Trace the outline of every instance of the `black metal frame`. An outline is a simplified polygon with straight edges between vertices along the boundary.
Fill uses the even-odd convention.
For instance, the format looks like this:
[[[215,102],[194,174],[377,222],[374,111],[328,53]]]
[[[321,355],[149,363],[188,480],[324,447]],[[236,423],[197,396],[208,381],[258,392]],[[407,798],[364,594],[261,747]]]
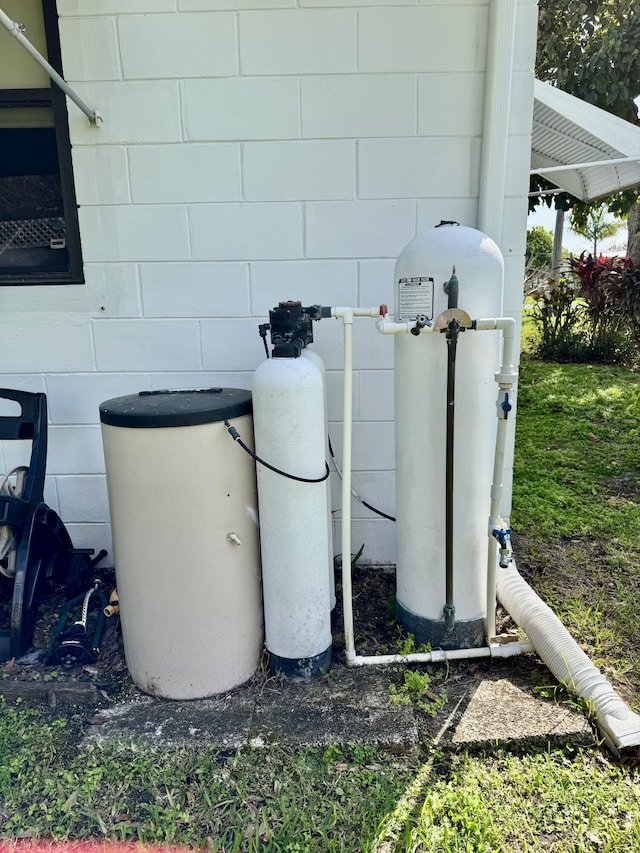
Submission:
[[[31,440],[30,462],[26,472],[23,491],[21,495],[0,494],[0,524],[10,527],[16,541],[15,574],[13,581],[11,614],[9,628],[0,632],[0,660],[22,656],[30,647],[41,597],[54,582],[65,583],[72,594],[87,586],[91,577],[94,564],[107,554],[103,551],[92,560],[93,549],[76,549],[61,519],[43,500],[47,446],[47,402],[45,394],[0,388],[0,399],[14,401],[20,407],[20,415],[0,415],[0,440]]]
[[[0,89],[0,108],[33,107],[53,107],[59,171],[61,181],[68,259],[68,268],[63,271],[50,271],[24,268],[10,273],[0,273],[0,286],[17,285],[84,284],[84,277],[78,217],[72,167],[71,150],[65,94],[53,82],[48,89]],[[47,48],[48,61],[61,74],[62,64],[56,5],[56,0],[41,0]]]

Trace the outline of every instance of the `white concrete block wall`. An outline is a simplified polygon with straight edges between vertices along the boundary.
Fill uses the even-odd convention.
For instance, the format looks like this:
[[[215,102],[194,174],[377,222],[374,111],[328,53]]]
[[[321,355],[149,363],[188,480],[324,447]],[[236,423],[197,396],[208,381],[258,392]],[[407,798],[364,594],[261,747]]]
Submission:
[[[86,281],[82,287],[0,288],[4,333],[0,338],[0,385],[48,392],[50,425],[47,498],[61,514],[78,546],[111,547],[97,407],[101,401],[140,390],[220,385],[250,387],[252,372],[264,356],[257,326],[280,299],[300,299],[305,303],[374,305],[393,302],[393,267],[396,256],[417,231],[448,219],[476,225],[482,134],[489,0],[112,0],[58,0],[65,75],[86,101],[103,111],[105,122],[98,130],[70,103],[69,112]],[[354,485],[364,499],[394,513],[393,343],[377,334],[368,320],[356,320],[354,340]],[[505,310],[517,317],[520,311],[536,14],[535,0],[519,0],[504,227],[499,241],[507,259]],[[342,331],[338,321],[325,320],[315,326],[316,348],[326,361],[332,444],[341,459]],[[353,501],[353,540],[370,562],[394,562],[395,527]],[[339,483],[333,474],[335,541],[339,543]],[[0,448],[0,468],[6,469],[20,454],[8,445]]]

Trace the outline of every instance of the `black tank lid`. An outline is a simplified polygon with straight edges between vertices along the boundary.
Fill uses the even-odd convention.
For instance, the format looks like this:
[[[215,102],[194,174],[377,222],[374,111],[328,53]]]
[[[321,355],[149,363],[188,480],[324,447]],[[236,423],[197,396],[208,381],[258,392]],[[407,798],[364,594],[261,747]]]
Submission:
[[[101,422],[108,425],[132,428],[152,428],[186,426],[217,422],[251,413],[252,409],[251,391],[243,389],[229,388],[207,388],[209,389],[142,391],[138,393],[111,399],[104,402],[99,406]]]

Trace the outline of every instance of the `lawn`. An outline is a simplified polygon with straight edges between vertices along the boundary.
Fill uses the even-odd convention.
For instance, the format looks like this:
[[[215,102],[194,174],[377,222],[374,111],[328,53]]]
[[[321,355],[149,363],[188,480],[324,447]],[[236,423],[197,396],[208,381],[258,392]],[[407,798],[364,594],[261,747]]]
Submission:
[[[525,853],[541,850],[557,853],[607,853],[640,850],[640,777],[636,754],[616,761],[602,748],[499,748],[478,752],[448,752],[425,744],[421,752],[400,755],[373,747],[290,750],[175,750],[160,758],[138,747],[80,751],[77,746],[87,721],[81,716],[58,717],[19,707],[6,707],[0,717],[0,838],[40,837],[136,840],[159,844],[183,844],[215,851],[379,851],[441,851],[447,853]],[[640,710],[639,619],[640,591],[640,376],[625,368],[547,364],[528,360],[522,367],[519,393],[512,524],[516,559],[521,570],[636,712]]]

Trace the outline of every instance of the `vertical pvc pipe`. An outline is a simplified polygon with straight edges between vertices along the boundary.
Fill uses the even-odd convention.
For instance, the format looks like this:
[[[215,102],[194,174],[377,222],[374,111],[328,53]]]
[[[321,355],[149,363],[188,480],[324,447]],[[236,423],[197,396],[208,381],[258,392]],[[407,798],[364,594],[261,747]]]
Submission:
[[[356,655],[353,622],[351,561],[351,511],[352,427],[352,384],[353,362],[352,336],[353,326],[353,312],[349,309],[339,309],[343,321],[344,339],[343,437],[342,507],[341,520],[342,581],[344,636],[347,663],[352,662]]]
[[[496,579],[497,545],[492,532],[500,525],[500,510],[503,488],[504,458],[507,436],[507,419],[498,413],[498,417],[491,490],[490,510],[488,524],[488,541],[487,562],[486,613],[485,630],[488,644],[496,632],[495,614],[496,608]],[[503,343],[501,365],[495,377],[501,391],[510,391],[517,378],[517,371],[513,364],[515,337],[515,319],[503,318],[477,319],[474,323],[475,330],[502,330]]]

